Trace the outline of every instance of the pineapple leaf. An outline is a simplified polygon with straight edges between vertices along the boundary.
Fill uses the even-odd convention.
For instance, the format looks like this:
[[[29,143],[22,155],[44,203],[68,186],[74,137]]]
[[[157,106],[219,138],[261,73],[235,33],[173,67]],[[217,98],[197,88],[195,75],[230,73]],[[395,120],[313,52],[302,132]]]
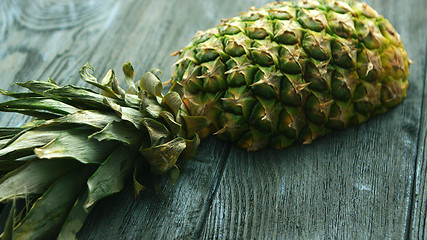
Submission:
[[[209,121],[206,117],[202,116],[183,116],[187,130],[187,135],[188,137],[192,137],[199,131],[205,128],[209,125]]]
[[[178,137],[170,141],[161,145],[140,150],[141,153],[145,158],[150,165],[153,173],[161,174],[166,172],[175,165],[177,160],[181,153],[185,149],[186,145],[185,141],[182,137]]]
[[[175,185],[179,177],[180,173],[180,170],[179,169],[176,165],[170,169],[168,173],[169,173],[169,177],[172,184],[173,185]]]
[[[141,119],[145,118],[147,115],[135,109],[127,107],[122,107],[121,110],[121,119],[131,122],[136,128],[140,130],[144,128],[141,122]]]
[[[83,225],[85,220],[91,211],[93,207],[85,208],[84,208],[83,204],[85,203],[88,197],[88,193],[87,189],[86,189],[83,194],[81,194],[77,200],[67,216],[58,236],[57,240],[63,240],[76,239],[76,236],[79,231]]]
[[[31,160],[23,166],[5,175],[0,181],[0,202],[7,200],[24,197],[30,194],[42,194],[53,181],[70,171],[78,166],[77,162],[69,160],[67,161],[57,161],[40,159],[36,159],[34,155],[32,162]]]
[[[129,146],[137,150],[141,146],[142,140],[142,134],[129,122],[122,121],[120,122],[110,122],[106,127],[99,131],[89,136],[89,138],[93,138],[99,141],[117,141],[121,143]]]
[[[140,108],[142,112],[143,111],[147,113],[153,118],[158,118],[160,112],[164,110],[158,103],[156,100],[149,98],[146,94],[145,96],[144,91],[139,92],[139,96],[141,100],[141,104]]]
[[[2,159],[3,160],[14,159],[32,154],[33,148],[42,146],[46,144],[54,139],[59,136],[60,132],[56,129],[52,128],[37,128],[35,129],[26,131],[26,129],[19,133],[7,143],[3,147],[0,151],[0,163]]]
[[[185,139],[186,145],[186,147],[181,154],[181,156],[180,156],[182,160],[188,160],[192,158],[196,155],[198,147],[200,144],[200,139],[198,134],[195,134],[194,138],[192,139]]]
[[[131,63],[130,62],[126,62],[128,63],[125,63],[122,67],[123,72],[128,82],[129,80],[133,83],[132,79],[133,79],[135,72]]]
[[[181,108],[182,102],[180,95],[176,92],[170,92],[166,94],[162,100],[162,105],[164,105],[168,107],[172,110],[173,115],[176,117],[178,114],[179,109]]]
[[[137,109],[139,109],[140,105],[141,105],[141,101],[139,97],[135,94],[126,93],[124,99],[127,106]]]
[[[133,174],[132,177],[134,190],[134,194],[135,200],[138,197],[140,192],[146,188],[137,180],[138,173],[137,175],[138,171],[137,165],[138,165],[135,161]]]
[[[123,65],[122,69],[125,76],[125,79],[129,87],[127,91],[128,93],[133,94],[137,94],[138,92],[138,90],[133,81],[134,71],[133,67],[130,62],[128,62]]]
[[[24,98],[13,100],[6,102],[0,103],[0,111],[11,111],[15,112],[21,110],[26,110],[30,111],[34,110],[36,112],[41,112],[42,109],[50,113],[56,114],[63,115],[69,114],[77,111],[78,109],[74,107],[56,100],[51,99],[43,97],[32,97],[30,98]]]
[[[0,94],[3,95],[15,98],[23,98],[34,97],[38,97],[42,96],[38,94],[37,93],[29,92],[23,92],[25,93],[18,92],[14,92],[1,89],[0,90]]]
[[[13,235],[20,239],[48,239],[56,237],[64,222],[66,217],[81,191],[82,188],[90,172],[88,168],[79,168],[55,181],[41,197],[35,201],[35,202],[28,213],[16,227],[14,230]]]
[[[11,136],[12,136],[17,134],[23,130],[23,128],[22,127],[12,128],[14,127],[9,127],[1,128],[0,126],[0,136],[3,137],[8,136],[6,137]]]
[[[115,74],[113,70],[111,69],[110,69],[101,81],[103,85],[108,86],[110,87],[112,91],[122,99],[123,99],[126,92],[120,87]],[[105,93],[104,91],[103,95]]]
[[[160,114],[160,116],[164,119],[167,124],[167,125],[171,131],[173,135],[177,135],[180,130],[182,126],[180,123],[176,122],[174,117],[170,112],[166,111],[162,111]]]
[[[114,121],[118,121],[121,119],[112,112],[103,112],[95,110],[81,110],[74,113],[65,116],[60,118],[52,119],[40,125],[41,126],[53,126],[61,124],[64,125],[85,125],[99,129],[103,128],[109,123]]]
[[[119,99],[119,98],[109,85],[111,85],[108,83],[112,82],[110,80],[113,76],[112,70],[109,71],[105,77],[102,81],[102,84],[98,83],[97,79],[91,74],[90,75],[89,71],[94,71],[93,67],[89,64],[91,63],[87,63],[80,69],[79,73],[82,80],[100,89],[102,94],[107,97]],[[103,80],[106,78],[107,78],[107,80]]]
[[[72,158],[77,160],[83,163],[93,163],[97,164],[102,163],[111,151],[112,147],[116,143],[110,142],[99,142],[95,140],[88,139],[88,134],[92,133],[86,128],[76,128],[70,129],[62,130],[61,134],[56,138],[45,145],[41,147],[34,149],[34,152],[38,158],[46,159],[59,158]]]
[[[161,93],[163,88],[161,81],[157,78],[157,76],[150,72],[148,72],[144,74],[140,82],[140,86],[142,90],[143,89],[147,91],[150,96],[159,97],[163,96],[162,95]]]
[[[22,166],[29,160],[27,159],[35,157],[32,155],[24,157],[14,160],[4,161],[0,162],[0,172],[7,172],[12,171]]]
[[[56,118],[62,116],[58,114],[51,113],[47,111],[35,109],[28,110],[9,108],[5,109],[0,110],[2,111],[7,112],[12,112],[19,113],[25,115],[34,117],[40,119],[44,119],[46,120]]]
[[[56,84],[46,81],[38,81],[33,80],[23,83],[16,83],[17,85],[28,89],[33,92],[37,94],[44,95],[43,93],[48,90],[59,88],[60,87]]]
[[[66,86],[45,91],[43,95],[54,98],[74,106],[81,107],[86,107],[96,109],[108,109],[108,106],[104,102],[105,96],[96,93],[91,90],[83,88],[68,85]],[[123,104],[123,101],[120,100],[110,99],[115,102]]]
[[[0,149],[4,147],[11,139],[11,137],[7,136],[3,137],[1,137],[0,142]]]
[[[105,197],[109,196],[122,190],[125,185],[126,181],[130,175],[137,152],[133,151],[126,147],[121,146],[114,151],[88,180],[87,183],[89,191],[89,195],[87,200],[84,205],[84,208],[89,208],[96,202]]]
[[[170,92],[174,92],[178,93],[181,98],[185,97],[184,96],[184,87],[181,83],[177,82],[174,82],[171,87],[170,90]]]
[[[13,228],[15,224],[15,221],[14,221],[16,214],[16,199],[14,199],[12,203],[11,207],[9,211],[8,217],[6,221],[5,227],[3,232],[0,236],[0,239],[3,240],[13,240]]]
[[[170,136],[170,132],[166,127],[166,126],[159,122],[153,119],[149,118],[143,118],[141,121],[147,130],[149,134],[151,143],[151,146],[156,146],[162,144],[167,141],[168,141]]]

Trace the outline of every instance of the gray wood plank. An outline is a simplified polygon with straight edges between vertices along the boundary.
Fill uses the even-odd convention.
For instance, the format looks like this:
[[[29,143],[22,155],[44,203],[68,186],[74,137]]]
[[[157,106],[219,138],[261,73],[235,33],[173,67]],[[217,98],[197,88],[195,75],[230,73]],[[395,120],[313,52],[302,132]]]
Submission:
[[[270,150],[254,153],[248,153],[243,150],[232,148],[228,161],[209,214],[200,236],[201,239],[285,239],[404,239],[408,237],[408,231],[411,218],[416,219],[419,231],[425,231],[425,196],[420,197],[420,209],[411,216],[414,180],[420,188],[425,185],[425,165],[425,155],[416,148],[420,130],[420,121],[424,82],[426,30],[421,23],[427,20],[424,12],[427,8],[425,1],[396,1],[366,1],[389,19],[401,35],[410,56],[415,62],[411,67],[410,82],[411,86],[407,98],[404,103],[385,115],[376,118],[363,125],[327,136],[307,146],[300,146],[278,151]],[[417,165],[420,177],[415,180],[415,172]],[[425,132],[419,136],[425,138]]]
[[[45,1],[14,1],[6,0],[0,2],[0,71],[1,77],[0,88],[14,91],[19,89],[17,85],[10,85],[14,82],[22,82],[36,79],[41,80],[50,77],[62,84],[67,83],[73,84],[77,83],[82,84],[78,77],[78,70],[89,58],[90,53],[95,47],[98,40],[106,30],[109,14],[115,10],[110,7],[115,1],[110,0],[104,1],[81,2],[67,1],[52,3]],[[0,125],[18,126],[28,118],[17,114],[1,113]],[[4,101],[6,97],[0,95],[0,100]]]
[[[412,203],[412,209],[409,229],[408,230],[409,235],[409,239],[427,239],[427,106],[426,102],[427,98],[427,67],[426,63],[427,57],[427,52],[425,51],[422,53],[425,55],[424,64],[424,89],[422,106],[421,108],[422,114],[420,122],[420,129],[418,139],[417,165],[416,170],[414,181],[414,189]]]
[[[425,128],[420,130],[421,102],[425,63],[425,43],[426,2],[422,0],[367,1],[388,18],[399,32],[414,63],[411,69],[409,96],[403,104],[388,114],[375,119],[362,126],[328,136],[308,146],[300,146],[285,150],[248,153],[212,138],[203,142],[194,160],[182,164],[182,176],[175,187],[165,178],[158,179],[159,196],[156,191],[156,184],[148,180],[143,181],[150,187],[135,202],[130,188],[103,201],[95,208],[79,236],[80,239],[145,239],[149,238],[174,239],[203,238],[351,238],[404,238],[410,232],[412,237],[425,236],[426,189],[425,164],[425,141],[417,148],[417,139],[425,139]],[[253,5],[261,7],[268,0],[206,1],[189,0],[173,1],[162,0],[126,1],[22,1],[3,0],[0,4],[0,88],[16,90],[16,86],[9,86],[12,82],[51,77],[61,83],[83,83],[78,80],[78,70],[87,60],[93,64],[99,77],[111,67],[118,72],[124,62],[131,61],[134,65],[138,76],[153,67],[162,69],[165,81],[170,76],[175,58],[168,55],[184,46],[197,30],[206,29],[217,24],[221,18],[232,17]],[[0,125],[15,126],[28,119],[19,115],[0,113]],[[413,226],[408,233],[408,222]]]

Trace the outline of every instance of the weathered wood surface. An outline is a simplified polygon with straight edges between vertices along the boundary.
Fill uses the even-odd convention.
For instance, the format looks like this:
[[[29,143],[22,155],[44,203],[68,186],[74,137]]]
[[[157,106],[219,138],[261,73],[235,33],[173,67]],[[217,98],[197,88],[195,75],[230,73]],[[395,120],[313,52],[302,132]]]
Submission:
[[[327,136],[307,146],[299,146],[279,151],[271,150],[249,153],[213,138],[204,141],[195,159],[183,164],[183,172],[176,186],[161,178],[158,183],[160,194],[156,193],[156,184],[147,180],[148,189],[135,201],[130,189],[100,202],[94,210],[79,235],[79,239],[269,239],[316,238],[379,239],[427,239],[426,213],[427,209],[427,103],[426,74],[427,4],[426,0],[370,0],[366,2],[388,18],[401,35],[409,55],[414,62],[411,67],[409,97],[397,108],[360,126]],[[158,0],[131,1],[95,0],[91,1],[1,0],[0,8],[0,88],[18,90],[10,83],[50,77],[61,83],[84,84],[78,80],[78,68],[89,60],[100,78],[110,67],[119,70],[124,62],[131,61],[139,75],[153,67],[163,69],[164,81],[170,76],[175,58],[169,54],[182,48],[197,31],[214,26],[223,18],[231,17],[253,5],[260,7],[269,1],[182,0],[178,1]],[[15,126],[27,120],[20,115],[0,113],[0,126]]]

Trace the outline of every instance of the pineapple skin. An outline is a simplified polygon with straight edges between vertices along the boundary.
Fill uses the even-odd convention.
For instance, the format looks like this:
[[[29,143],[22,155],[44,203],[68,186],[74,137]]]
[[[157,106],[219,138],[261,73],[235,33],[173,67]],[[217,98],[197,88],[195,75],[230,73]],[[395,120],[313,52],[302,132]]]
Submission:
[[[210,122],[210,126],[200,133],[202,137],[212,133],[241,147],[251,151],[271,147],[280,149],[299,143],[308,144],[313,140],[330,132],[359,124],[376,115],[381,114],[400,103],[406,95],[410,62],[399,35],[389,21],[366,4],[356,1],[344,1],[324,0],[315,1],[275,2],[258,9],[253,8],[237,17],[223,20],[217,27],[196,33],[187,47],[178,52],[179,58],[170,82],[184,85],[184,94],[183,101],[192,116],[206,116]]]

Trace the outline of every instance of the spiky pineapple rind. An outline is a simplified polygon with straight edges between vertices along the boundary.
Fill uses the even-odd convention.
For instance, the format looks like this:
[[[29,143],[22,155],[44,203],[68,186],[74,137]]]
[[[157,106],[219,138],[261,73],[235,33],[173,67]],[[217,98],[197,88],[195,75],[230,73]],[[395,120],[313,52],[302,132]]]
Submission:
[[[252,8],[238,17],[224,20],[216,27],[196,34],[188,46],[181,50],[175,71],[172,77],[172,82],[179,82],[184,85],[186,90],[184,100],[191,114],[207,116],[211,123],[209,131],[248,150],[256,150],[268,147],[282,148],[297,143],[307,143],[329,132],[358,124],[399,104],[406,95],[410,62],[398,34],[387,20],[366,4],[356,1],[320,0],[271,3],[260,9]]]

